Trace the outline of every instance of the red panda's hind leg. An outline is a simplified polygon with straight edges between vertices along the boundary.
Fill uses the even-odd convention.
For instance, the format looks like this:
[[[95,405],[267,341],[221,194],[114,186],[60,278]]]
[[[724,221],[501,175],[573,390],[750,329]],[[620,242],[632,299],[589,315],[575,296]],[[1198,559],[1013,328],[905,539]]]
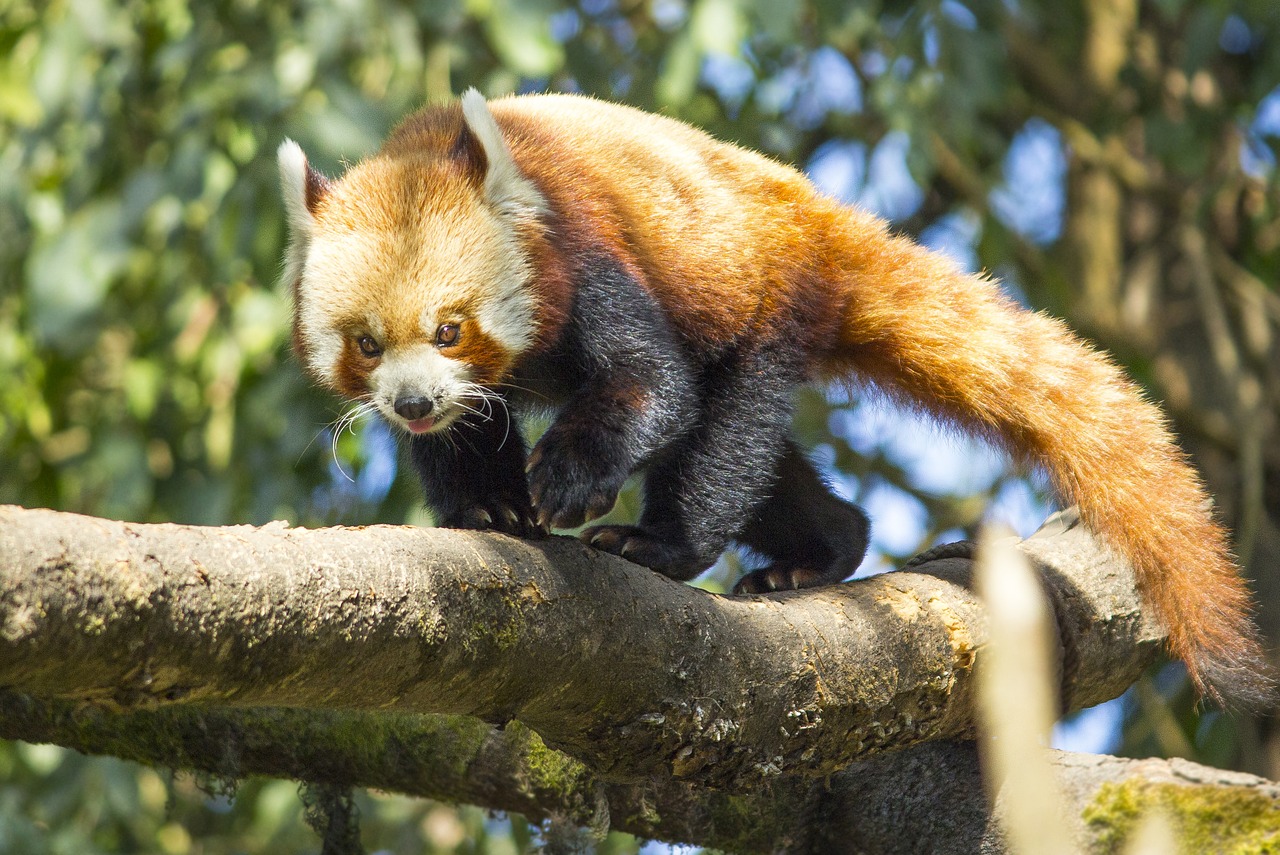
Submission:
[[[852,575],[862,561],[868,545],[870,526],[866,514],[858,507],[835,496],[812,465],[794,445],[789,443],[777,469],[777,479],[769,496],[756,510],[753,518],[736,539],[754,551],[771,559],[773,563],[743,576],[734,588],[734,593],[761,593],[810,587],[839,582]]]

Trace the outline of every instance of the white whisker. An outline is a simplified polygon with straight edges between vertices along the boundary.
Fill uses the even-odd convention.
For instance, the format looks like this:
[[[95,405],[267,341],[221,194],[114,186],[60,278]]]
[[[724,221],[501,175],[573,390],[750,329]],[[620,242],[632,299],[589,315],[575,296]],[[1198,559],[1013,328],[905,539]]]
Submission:
[[[474,407],[468,405],[460,401],[455,405],[466,411],[476,415],[487,421],[490,419],[490,415]]]
[[[349,431],[355,436],[354,426],[357,421],[367,415],[376,411],[376,405],[371,401],[365,400],[356,403],[356,405],[338,417],[331,425],[331,454],[338,470],[349,482],[354,483],[355,479],[343,469],[337,453],[337,446],[343,431]]]
[[[547,395],[534,389],[509,382],[494,384],[504,388],[508,388],[524,392],[547,401],[551,400]]]
[[[495,403],[502,407],[506,421],[503,438],[500,442],[498,450],[504,447],[511,431],[511,416],[505,397],[491,388],[477,383],[464,383],[461,390],[463,395],[475,399],[482,409],[478,409],[459,401],[457,405],[487,421],[493,420]]]

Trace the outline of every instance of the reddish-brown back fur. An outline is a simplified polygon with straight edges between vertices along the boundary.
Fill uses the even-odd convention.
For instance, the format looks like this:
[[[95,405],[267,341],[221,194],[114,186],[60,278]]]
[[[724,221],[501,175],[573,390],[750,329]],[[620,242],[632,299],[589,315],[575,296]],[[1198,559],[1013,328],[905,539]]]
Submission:
[[[854,378],[989,440],[1043,467],[1065,499],[1079,505],[1083,520],[1133,563],[1141,590],[1168,627],[1170,650],[1185,661],[1198,688],[1215,698],[1259,703],[1270,691],[1264,661],[1249,619],[1249,595],[1229,555],[1224,531],[1211,518],[1208,497],[1166,428],[1161,414],[1109,360],[1088,348],[1057,321],[1018,309],[990,281],[958,271],[952,263],[886,231],[882,222],[823,197],[798,172],[668,119],[583,98],[548,96],[505,99],[489,103],[517,163],[548,200],[550,229],[527,239],[542,296],[544,326],[554,328],[563,315],[574,268],[594,254],[606,252],[656,296],[684,339],[705,351],[776,335],[795,336],[815,379]],[[383,151],[393,155],[450,145],[462,121],[455,107],[409,119]]]
[[[745,327],[768,323],[788,306],[804,310],[844,298],[837,284],[824,282],[814,275],[822,249],[804,234],[805,223],[785,212],[807,204],[816,196],[810,183],[795,171],[755,154],[718,143],[700,132],[665,118],[587,99],[550,97],[534,99],[507,99],[489,103],[520,166],[548,198],[554,215],[551,236],[559,255],[589,254],[605,248],[656,295],[686,339],[717,348],[740,338]],[[824,311],[809,328],[814,340],[835,335],[837,319]],[[828,292],[826,299],[815,299],[815,290]],[[825,330],[820,318],[830,319]]]

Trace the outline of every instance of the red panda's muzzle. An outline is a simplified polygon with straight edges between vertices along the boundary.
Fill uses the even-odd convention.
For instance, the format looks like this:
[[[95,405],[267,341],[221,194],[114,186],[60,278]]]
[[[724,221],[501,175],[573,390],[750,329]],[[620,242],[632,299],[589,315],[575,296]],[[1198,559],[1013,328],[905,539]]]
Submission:
[[[434,427],[437,419],[432,413],[434,406],[432,399],[424,396],[403,396],[396,399],[393,406],[395,412],[405,420],[406,428],[413,434],[422,434],[428,432]]]

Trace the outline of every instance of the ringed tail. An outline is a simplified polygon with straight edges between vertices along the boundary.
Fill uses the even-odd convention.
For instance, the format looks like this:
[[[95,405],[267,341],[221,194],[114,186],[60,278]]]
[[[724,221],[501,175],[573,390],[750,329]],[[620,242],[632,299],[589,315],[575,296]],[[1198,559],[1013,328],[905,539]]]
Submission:
[[[850,285],[842,336],[831,366],[837,373],[867,381],[894,398],[989,440],[1044,469],[1062,498],[1078,506],[1083,522],[1132,563],[1141,595],[1167,629],[1169,651],[1184,662],[1198,691],[1220,704],[1262,709],[1274,700],[1274,683],[1250,615],[1251,596],[1231,557],[1225,530],[1213,520],[1208,494],[1167,427],[1163,414],[1111,361],[1078,339],[1059,321],[1020,309],[988,279],[963,273],[948,260],[886,232],[883,224],[866,214],[841,208],[831,232],[844,244],[836,252],[837,275]]]

